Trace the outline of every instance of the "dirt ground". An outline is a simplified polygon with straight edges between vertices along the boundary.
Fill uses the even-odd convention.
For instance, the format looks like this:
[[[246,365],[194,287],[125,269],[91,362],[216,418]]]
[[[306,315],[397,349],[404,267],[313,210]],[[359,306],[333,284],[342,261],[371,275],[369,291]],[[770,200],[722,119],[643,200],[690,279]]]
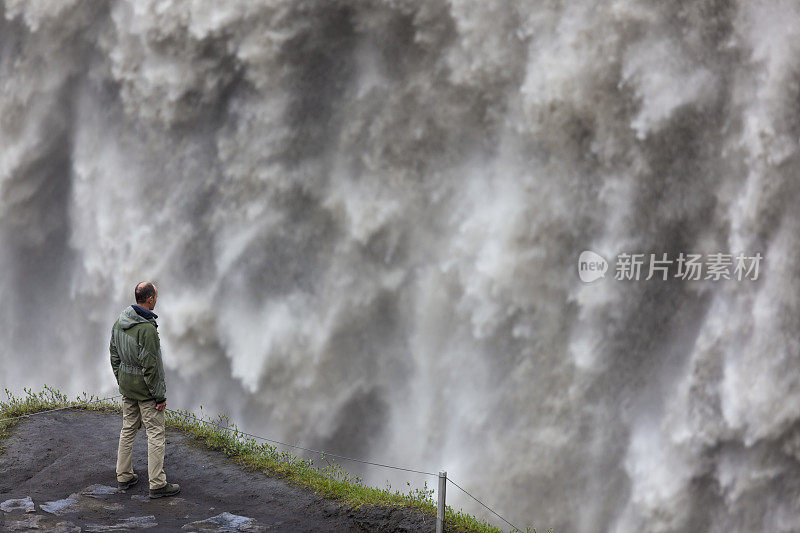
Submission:
[[[121,415],[67,410],[33,416],[20,423],[3,443],[5,450],[0,456],[0,528],[4,531],[111,531],[145,529],[152,531],[224,531],[349,532],[375,531],[386,532],[435,531],[435,519],[416,511],[370,507],[355,510],[261,473],[248,472],[228,460],[223,454],[186,444],[187,436],[168,428],[165,470],[169,482],[181,484],[181,493],[174,497],[149,500],[148,494],[146,439],[143,428],[137,435],[134,446],[133,465],[139,477],[138,484],[124,491],[117,490],[115,470]]]

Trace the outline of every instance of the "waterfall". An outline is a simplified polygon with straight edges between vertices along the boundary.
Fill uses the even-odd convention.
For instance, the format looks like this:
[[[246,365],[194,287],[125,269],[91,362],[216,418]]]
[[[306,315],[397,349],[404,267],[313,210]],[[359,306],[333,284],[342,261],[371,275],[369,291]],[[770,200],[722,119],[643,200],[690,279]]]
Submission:
[[[159,285],[158,308],[170,407],[228,413],[245,430],[342,454],[432,471],[443,470],[514,523],[559,531],[662,532],[797,531],[800,520],[800,216],[796,210],[800,189],[800,6],[787,0],[666,2],[653,0],[493,1],[482,0],[60,1],[4,0],[0,10],[0,306],[2,383],[13,390],[51,384],[70,394],[117,392],[107,355],[111,324],[144,278]],[[615,279],[613,264],[603,278],[586,284],[577,275],[578,256],[588,249],[612,262],[620,254],[762,254],[760,277],[751,280]],[[421,485],[425,478],[344,464],[371,484]],[[496,521],[463,494],[449,489],[448,503]]]

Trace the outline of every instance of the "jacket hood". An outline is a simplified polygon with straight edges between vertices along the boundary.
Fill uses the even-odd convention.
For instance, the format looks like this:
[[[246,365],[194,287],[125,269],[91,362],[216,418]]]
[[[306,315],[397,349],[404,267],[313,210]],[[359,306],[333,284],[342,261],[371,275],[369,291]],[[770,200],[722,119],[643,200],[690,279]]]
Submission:
[[[157,327],[157,324],[155,320],[156,315],[151,312],[152,318],[146,318],[140,315],[133,306],[130,306],[123,310],[118,319],[118,322],[121,329],[125,330],[129,329],[137,324],[148,322]]]

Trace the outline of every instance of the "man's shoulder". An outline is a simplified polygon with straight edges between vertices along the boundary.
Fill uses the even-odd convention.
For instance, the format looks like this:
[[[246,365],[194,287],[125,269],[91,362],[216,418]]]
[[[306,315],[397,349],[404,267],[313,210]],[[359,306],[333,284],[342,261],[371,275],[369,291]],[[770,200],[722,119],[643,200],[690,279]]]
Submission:
[[[133,327],[146,339],[154,339],[157,343],[159,340],[159,336],[156,325],[149,321],[145,322],[141,322]]]

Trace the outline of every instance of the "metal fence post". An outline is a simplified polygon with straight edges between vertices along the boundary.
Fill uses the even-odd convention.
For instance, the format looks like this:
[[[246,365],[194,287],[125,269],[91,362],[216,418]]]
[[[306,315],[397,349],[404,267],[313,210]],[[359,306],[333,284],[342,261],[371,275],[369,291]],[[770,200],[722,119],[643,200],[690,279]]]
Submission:
[[[445,509],[446,489],[447,471],[439,471],[438,496],[438,507],[437,512],[436,533],[444,533]]]

